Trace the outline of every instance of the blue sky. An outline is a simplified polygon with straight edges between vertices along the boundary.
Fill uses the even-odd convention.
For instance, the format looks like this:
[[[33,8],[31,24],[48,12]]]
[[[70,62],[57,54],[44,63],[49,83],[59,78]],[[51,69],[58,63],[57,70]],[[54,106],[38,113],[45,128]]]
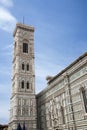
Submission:
[[[12,63],[13,43],[13,31],[17,22],[23,22],[23,15],[25,18],[25,24],[34,26],[35,28],[35,64],[36,86],[36,91],[37,93],[47,86],[46,76],[49,75],[55,75],[67,66],[77,58],[85,52],[87,51],[87,0],[0,0],[0,62],[0,114],[0,124],[3,123],[8,123],[9,119],[9,115],[11,90]]]

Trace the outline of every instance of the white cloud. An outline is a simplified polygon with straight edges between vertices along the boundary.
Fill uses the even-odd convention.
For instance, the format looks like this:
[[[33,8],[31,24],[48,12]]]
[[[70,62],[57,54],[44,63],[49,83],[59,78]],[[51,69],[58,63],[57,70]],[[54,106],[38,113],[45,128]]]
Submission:
[[[16,19],[9,11],[2,7],[0,7],[0,28],[3,30],[10,32],[12,32],[14,28],[17,21]]]
[[[13,6],[13,1],[11,0],[0,0],[0,4],[1,4],[6,7],[10,7]]]

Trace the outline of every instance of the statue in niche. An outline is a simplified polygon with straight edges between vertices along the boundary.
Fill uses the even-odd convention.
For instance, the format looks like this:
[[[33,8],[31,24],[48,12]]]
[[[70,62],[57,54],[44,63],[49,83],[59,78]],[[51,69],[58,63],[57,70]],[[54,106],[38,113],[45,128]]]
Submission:
[[[57,109],[55,98],[53,96],[52,102],[50,102],[48,110],[49,116],[49,122],[51,127],[54,126],[52,127],[57,127],[58,125],[58,107]]]

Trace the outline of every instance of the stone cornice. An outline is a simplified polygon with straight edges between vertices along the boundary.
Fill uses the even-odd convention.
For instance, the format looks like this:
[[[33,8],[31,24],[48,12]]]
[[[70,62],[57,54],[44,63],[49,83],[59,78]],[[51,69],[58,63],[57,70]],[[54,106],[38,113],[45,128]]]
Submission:
[[[77,59],[73,62],[67,67],[55,76],[48,82],[49,84],[54,80],[67,71],[72,67],[75,65],[77,64],[75,63],[77,63],[83,59],[83,58],[87,56],[87,52],[86,52]]]
[[[22,24],[23,23],[18,23],[17,22],[16,27],[13,33],[14,38],[17,30],[17,28],[21,28],[21,29],[34,32],[34,27]]]

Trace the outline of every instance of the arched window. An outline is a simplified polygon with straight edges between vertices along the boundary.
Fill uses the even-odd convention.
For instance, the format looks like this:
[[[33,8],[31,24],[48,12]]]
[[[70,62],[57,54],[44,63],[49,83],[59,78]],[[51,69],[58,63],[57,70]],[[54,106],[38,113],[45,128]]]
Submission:
[[[24,89],[24,81],[22,81],[21,84],[21,88]]]
[[[27,71],[29,71],[29,64],[27,64],[26,69],[27,67]]]
[[[28,44],[27,43],[23,43],[23,53],[28,53]]]
[[[27,86],[26,86],[28,90],[29,88],[29,82],[27,82]]]
[[[24,63],[22,63],[22,70],[24,70]]]
[[[84,103],[86,114],[87,112],[87,97],[86,92],[84,88],[85,87],[81,87],[81,89],[80,89],[82,93]]]

